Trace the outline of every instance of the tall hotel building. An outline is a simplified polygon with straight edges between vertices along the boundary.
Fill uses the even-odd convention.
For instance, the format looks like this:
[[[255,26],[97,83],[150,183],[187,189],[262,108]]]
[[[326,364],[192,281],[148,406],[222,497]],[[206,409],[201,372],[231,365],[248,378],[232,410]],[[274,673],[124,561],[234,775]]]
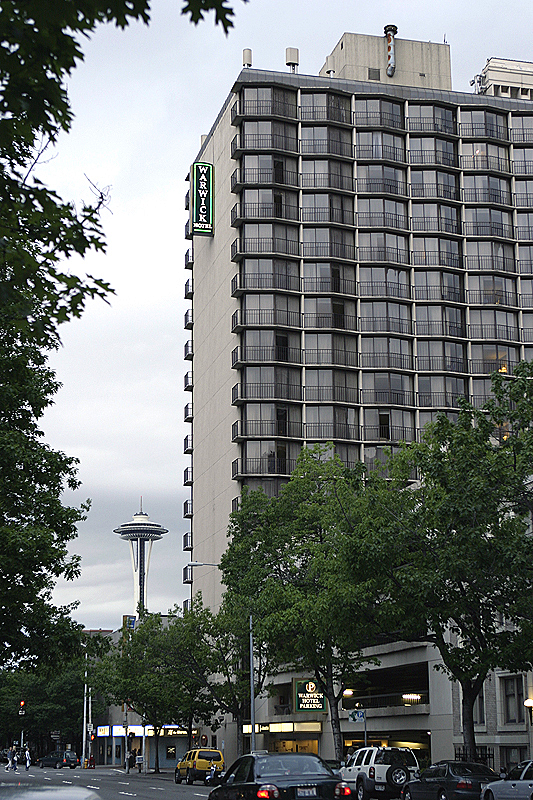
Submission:
[[[252,69],[250,51],[245,51],[245,64],[192,165],[189,208],[186,296],[193,301],[184,321],[188,330],[185,419],[193,424],[184,449],[193,456],[184,481],[193,488],[183,514],[192,522],[183,544],[196,566],[185,567],[184,578],[212,609],[219,605],[221,590],[216,564],[226,546],[228,518],[244,484],[275,496],[294,468],[301,447],[329,442],[346,465],[362,461],[371,469],[385,458],[386,449],[417,439],[423,426],[439,412],[453,414],[462,396],[479,406],[488,398],[492,371],[512,372],[519,359],[533,360],[533,64],[490,59],[468,93],[452,92],[449,45],[397,39],[395,26],[387,26],[383,37],[345,33],[317,77],[297,74],[297,50],[287,49],[287,73]],[[375,696],[419,696],[418,704],[387,711],[387,705],[366,714],[370,737],[383,742],[407,741],[427,751],[432,736],[432,756],[453,758],[453,745],[461,741],[452,685],[430,666],[438,660],[430,647],[389,646],[375,675]],[[293,727],[284,740],[319,741],[321,754],[332,754],[324,738],[328,720],[322,719],[320,732],[298,733],[288,680],[262,711],[265,735],[274,737],[280,713]],[[499,732],[494,762],[513,760],[505,748],[516,748],[520,757],[529,739],[522,708],[510,730]],[[514,684],[519,704],[518,677],[501,675],[507,689],[486,691],[484,702],[493,703],[497,727],[505,724],[507,697]],[[362,727],[351,723],[345,711],[345,744],[361,742]],[[488,716],[478,741],[494,745]]]

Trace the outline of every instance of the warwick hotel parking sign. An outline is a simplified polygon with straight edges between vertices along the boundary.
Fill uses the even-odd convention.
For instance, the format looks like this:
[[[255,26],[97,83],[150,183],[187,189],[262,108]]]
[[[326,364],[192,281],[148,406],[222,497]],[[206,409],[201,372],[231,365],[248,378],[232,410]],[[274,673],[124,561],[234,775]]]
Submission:
[[[212,164],[197,162],[192,165],[192,222],[191,226],[193,235],[205,235],[212,236],[214,233],[214,217],[213,194],[214,168]]]

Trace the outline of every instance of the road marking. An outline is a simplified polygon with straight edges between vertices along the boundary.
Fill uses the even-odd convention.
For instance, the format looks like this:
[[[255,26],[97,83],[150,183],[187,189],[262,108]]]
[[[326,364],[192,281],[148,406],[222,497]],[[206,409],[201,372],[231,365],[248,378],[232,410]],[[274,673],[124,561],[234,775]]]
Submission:
[[[121,795],[128,796],[132,796],[134,797],[138,795],[135,793],[126,792],[122,791],[119,791],[118,794]]]
[[[91,789],[95,789],[99,790],[100,788],[99,786],[87,785],[86,788]]]

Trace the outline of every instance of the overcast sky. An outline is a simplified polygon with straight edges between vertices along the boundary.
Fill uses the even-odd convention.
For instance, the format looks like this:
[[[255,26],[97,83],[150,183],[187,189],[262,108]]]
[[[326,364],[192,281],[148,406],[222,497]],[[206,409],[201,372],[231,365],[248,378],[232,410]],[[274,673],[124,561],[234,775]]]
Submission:
[[[63,348],[50,359],[63,386],[43,422],[46,439],[53,447],[80,458],[81,490],[69,503],[91,498],[92,508],[71,549],[82,556],[82,577],[74,583],[59,584],[54,597],[58,603],[81,602],[73,616],[88,628],[118,628],[123,614],[134,613],[133,586],[129,547],[112,531],[139,510],[140,496],[150,518],[170,530],[163,540],[154,543],[148,583],[148,608],[163,613],[188,595],[182,583],[182,567],[189,560],[182,550],[182,538],[189,525],[182,517],[183,502],[190,493],[181,483],[190,457],[183,455],[183,440],[190,427],[183,422],[183,407],[191,398],[181,389],[189,362],[183,362],[183,315],[189,304],[184,298],[184,283],[192,274],[184,269],[184,254],[190,243],[184,239],[186,175],[199,148],[200,136],[208,132],[242,66],[242,48],[252,48],[254,68],[285,71],[285,47],[300,48],[300,73],[316,75],[344,31],[382,36],[384,24],[396,24],[399,38],[450,43],[454,90],[471,91],[469,82],[491,56],[531,61],[532,0],[518,0],[505,6],[500,0],[417,0],[358,2],[354,0],[251,0],[246,4],[235,0],[235,29],[226,37],[210,18],[195,28],[180,14],[181,0],[152,0],[152,21],[149,27],[137,23],[124,31],[102,26],[84,46],[85,60],[74,72],[68,88],[75,116],[71,134],[61,138],[51,160],[41,167],[39,177],[75,203],[91,198],[87,177],[100,188],[110,186],[110,210],[102,215],[108,243],[107,254],[87,257],[84,263],[72,263],[72,268],[109,280],[116,292],[109,305],[94,300],[82,319],[61,327]]]

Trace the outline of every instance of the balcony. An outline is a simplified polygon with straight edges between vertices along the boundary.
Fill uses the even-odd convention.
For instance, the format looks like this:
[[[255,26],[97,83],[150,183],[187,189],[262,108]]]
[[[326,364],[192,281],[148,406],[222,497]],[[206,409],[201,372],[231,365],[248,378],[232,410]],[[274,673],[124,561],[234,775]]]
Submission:
[[[301,210],[301,221],[305,223],[336,223],[344,225],[355,226],[355,215],[353,211],[332,207],[325,207],[311,208],[303,207]]]
[[[443,232],[456,235],[460,233],[460,225],[457,219],[434,216],[413,216],[411,222],[413,232]]]
[[[359,260],[363,262],[390,262],[404,264],[409,264],[409,251],[406,249],[390,247],[377,246],[375,247],[358,247],[358,254]]]
[[[461,165],[464,170],[476,171],[478,170],[510,173],[510,163],[508,158],[501,158],[497,156],[493,156],[484,154],[478,154],[474,155],[463,155],[461,158]]]
[[[253,117],[261,117],[278,116],[284,118],[291,118],[296,120],[298,113],[298,109],[296,103],[289,103],[275,99],[268,99],[255,101],[247,100],[246,101],[240,100],[233,105],[231,112],[231,118],[232,124],[238,123],[242,118]]]
[[[357,223],[359,227],[384,227],[407,230],[409,226],[409,220],[407,216],[403,215],[388,213],[357,213]]]
[[[314,440],[318,439],[335,440],[341,439],[352,441],[361,439],[360,426],[343,423],[332,422],[328,423],[305,423],[305,436],[306,440]]]
[[[328,242],[304,242],[302,244],[302,254],[304,258],[331,258],[349,260],[355,260],[356,254],[356,249],[354,245],[341,242],[330,241]]]
[[[303,438],[303,427],[301,422],[282,420],[237,420],[232,427],[232,441],[240,441],[247,438],[283,438],[287,437],[292,439]]]
[[[383,112],[378,111],[374,112],[356,112],[354,113],[356,127],[388,127],[396,129],[405,129],[405,123],[402,115],[392,114],[388,112]]]
[[[444,320],[436,320],[432,321],[416,321],[416,336],[446,336],[463,338],[466,337],[466,326],[461,323],[451,322]]]
[[[302,364],[302,351],[300,348],[277,345],[272,346],[237,346],[232,352],[232,368],[240,368],[243,364],[256,363],[283,363]]]
[[[516,292],[509,292],[497,289],[492,290],[481,290],[477,291],[473,290],[468,291],[468,303],[475,305],[495,305],[518,306],[518,297]]]
[[[251,383],[247,382],[234,385],[232,389],[232,404],[238,405],[245,401],[268,400],[281,400],[302,401],[303,390],[301,385],[291,384],[279,382],[271,383]]]
[[[283,309],[253,309],[236,310],[232,316],[232,333],[238,332],[247,326],[252,327],[279,327],[302,328],[302,314],[298,311],[291,311]]]
[[[418,356],[417,361],[418,371],[436,371],[460,373],[468,373],[468,364],[466,359],[448,356],[444,355],[440,356]]]
[[[361,389],[361,400],[363,404],[385,405],[414,406],[414,394],[412,391],[400,390],[385,390]]]
[[[509,131],[507,127],[488,123],[461,123],[459,127],[461,137],[466,138],[491,138],[505,141],[509,141]]]
[[[507,238],[511,239],[514,238],[512,225],[502,223],[497,221],[477,222],[467,222],[469,221],[463,223],[465,235],[485,238],[490,237]]]
[[[417,403],[418,407],[460,408],[460,398],[465,399],[464,395],[458,393],[434,392],[419,392],[417,395]]]
[[[407,196],[407,182],[390,179],[367,179],[359,178],[357,181],[357,191],[362,194],[364,193],[379,194],[403,196]]]
[[[188,269],[192,269],[193,267],[194,262],[192,249],[188,249],[185,254],[185,268]]]
[[[232,479],[239,479],[251,475],[277,475],[290,476],[296,466],[296,459],[278,458],[274,456],[266,456],[261,458],[257,458],[237,459],[232,462]]]
[[[192,360],[193,358],[193,341],[189,340],[185,343],[184,348],[184,359],[187,360]]]
[[[447,301],[455,303],[465,303],[465,296],[463,290],[455,287],[442,285],[437,286],[414,286],[414,296],[417,301]]]
[[[190,222],[191,221],[187,220],[184,230],[184,238],[190,240],[194,237],[193,236],[190,229]]]
[[[434,198],[445,199],[455,201],[460,201],[461,197],[460,190],[454,186],[437,183],[411,183],[410,189],[412,198]]]
[[[529,241],[533,240],[533,226],[517,226],[516,231],[516,238],[520,241]]]
[[[416,428],[409,426],[394,426],[387,424],[381,425],[364,425],[364,440],[367,442],[373,441],[402,442],[411,442],[415,440],[416,436]]]
[[[305,365],[337,365],[357,367],[357,354],[355,351],[332,348],[317,349],[305,348]]]
[[[193,514],[193,503],[192,499],[188,499],[184,502],[183,509],[183,517],[186,518],[192,518]]]
[[[192,299],[193,295],[193,283],[192,279],[188,279],[185,284],[184,291],[184,298],[187,299]]]
[[[389,332],[398,333],[406,335],[412,335],[413,329],[411,320],[393,316],[381,317],[371,316],[373,317],[360,317],[359,324],[360,332]]]
[[[318,189],[337,189],[354,193],[355,191],[355,179],[350,175],[343,175],[338,173],[328,172],[302,172],[300,178],[301,188]]]
[[[469,324],[469,337],[472,339],[484,339],[499,340],[501,339],[513,342],[519,341],[519,331],[518,327],[513,325],[491,324]]]
[[[533,141],[533,128],[519,128],[511,130],[511,140],[515,143],[529,143]]]
[[[193,547],[192,542],[192,533],[193,532],[189,531],[183,534],[183,551],[187,552],[188,551],[192,551]]]
[[[478,203],[498,205],[511,205],[512,201],[511,192],[494,189],[463,189],[463,198],[465,203]]]
[[[519,266],[520,274],[533,274],[533,260],[529,259],[520,259]]]
[[[234,192],[239,191],[243,186],[266,185],[285,185],[294,187],[298,187],[298,172],[287,170],[282,167],[276,168],[256,168],[236,169],[231,177],[231,190]]]
[[[296,137],[286,136],[282,134],[268,133],[263,134],[237,134],[231,142],[231,157],[239,157],[245,151],[265,151],[280,150],[294,153],[298,153],[298,140]]]
[[[185,468],[184,472],[183,483],[184,486],[192,486],[193,482],[193,469],[190,465],[189,467]]]
[[[435,266],[439,265],[448,266],[458,269],[462,269],[463,265],[462,256],[457,253],[446,251],[429,250],[425,249],[412,251],[411,257],[413,266],[422,265]]]
[[[524,193],[520,192],[515,194],[515,203],[517,207],[529,207],[527,208],[533,207],[533,193]]]
[[[302,155],[328,155],[339,156],[352,159],[354,158],[354,151],[353,144],[349,141],[342,141],[330,138],[320,138],[306,139],[302,138],[300,145]]]
[[[193,313],[192,309],[188,309],[185,314],[184,317],[184,328],[189,330],[193,328]]]
[[[193,582],[193,567],[186,565],[183,569],[183,576],[182,580],[183,584],[192,584]]]
[[[191,433],[184,438],[184,443],[183,450],[184,454],[192,454],[193,450],[193,438]]]
[[[407,121],[409,130],[411,132],[442,133],[450,135],[457,135],[457,126],[455,121],[440,119],[433,119],[417,117],[409,117]]]
[[[468,270],[477,270],[500,271],[517,273],[517,265],[514,258],[494,255],[495,256],[466,256],[466,266]]]
[[[362,352],[359,358],[361,368],[389,368],[407,370],[414,370],[414,360],[411,354],[385,352],[373,353],[366,353]]]
[[[189,423],[193,421],[193,403],[189,403],[185,405],[184,410],[184,421]]]
[[[185,374],[184,379],[184,390],[187,391],[192,391],[193,389],[193,375],[192,371],[190,371]]]
[[[298,257],[300,252],[300,243],[295,240],[277,237],[262,237],[258,238],[243,238],[235,240],[232,244],[231,249],[231,256],[232,260],[238,259],[245,255],[252,254],[278,254]]]
[[[357,289],[357,285],[354,280],[342,279],[335,276],[328,276],[330,277],[303,278],[303,292],[306,294],[314,293],[329,294],[339,294],[355,296]]]
[[[326,328],[331,329],[331,328],[344,330],[357,331],[357,317],[340,313],[304,313],[304,325],[305,329],[316,328],[322,329]]]
[[[189,189],[186,193],[184,201],[184,208],[185,210],[189,210],[190,206],[190,191]]]
[[[272,203],[255,203],[237,204],[232,208],[231,215],[231,224],[235,226],[239,224],[244,220],[265,219],[275,219],[296,221],[299,220],[299,210],[297,205],[274,202]]]
[[[350,109],[331,105],[318,106],[302,105],[300,108],[300,119],[303,121],[331,121],[351,125],[352,123],[352,113]]]
[[[439,165],[448,167],[457,168],[459,164],[457,153],[440,150],[410,150],[409,155],[409,163],[415,165]]]
[[[473,374],[477,374],[490,375],[495,372],[499,372],[503,374],[513,374],[514,368],[518,362],[507,360],[498,360],[492,359],[488,360],[480,359],[472,359],[469,361],[470,371]]]
[[[322,403],[335,402],[350,404],[360,404],[360,398],[359,390],[353,387],[332,385],[320,386],[309,385],[305,387],[305,398],[306,402],[318,402]]]
[[[357,161],[380,160],[387,160],[397,162],[406,162],[405,148],[401,147],[396,147],[384,145],[358,145],[356,149]]]
[[[233,277],[231,287],[232,297],[240,296],[245,290],[282,290],[296,292],[301,292],[301,284],[299,276],[282,273],[270,272],[266,273],[252,273],[238,274]]]

